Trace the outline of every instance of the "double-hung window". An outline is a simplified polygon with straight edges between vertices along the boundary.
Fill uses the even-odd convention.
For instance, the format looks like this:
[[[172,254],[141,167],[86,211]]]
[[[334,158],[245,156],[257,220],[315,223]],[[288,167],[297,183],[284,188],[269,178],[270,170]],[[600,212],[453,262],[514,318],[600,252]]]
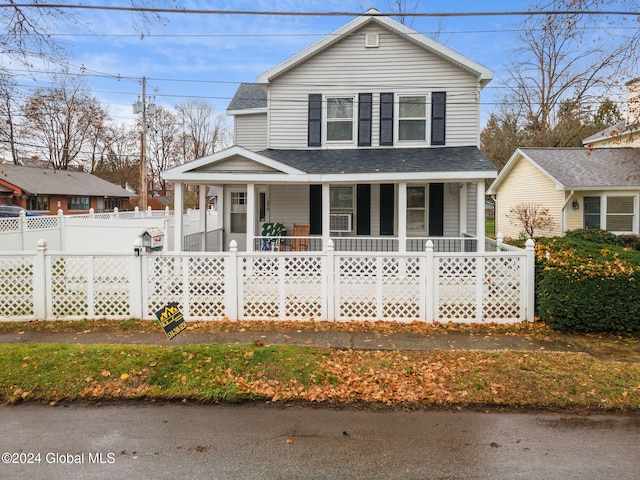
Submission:
[[[634,196],[607,196],[607,201],[606,220],[607,230],[613,232],[633,232],[634,214]]]
[[[427,129],[427,97],[423,95],[422,96],[414,95],[406,96],[400,95],[398,98],[398,140],[401,142],[425,142]]]
[[[584,207],[584,212],[583,216],[585,228],[605,229],[611,232],[619,233],[634,232],[634,220],[636,215],[635,206],[635,196],[614,196],[587,196],[583,197]]]
[[[327,103],[327,111],[326,120],[327,124],[326,133],[326,138],[327,142],[353,142],[354,136],[354,97],[328,97],[326,101]]]

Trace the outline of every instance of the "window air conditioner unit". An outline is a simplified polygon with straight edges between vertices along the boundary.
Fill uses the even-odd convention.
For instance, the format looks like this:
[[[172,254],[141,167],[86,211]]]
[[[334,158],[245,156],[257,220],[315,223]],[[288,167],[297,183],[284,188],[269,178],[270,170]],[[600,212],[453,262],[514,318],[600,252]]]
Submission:
[[[352,214],[330,214],[330,232],[352,232]]]

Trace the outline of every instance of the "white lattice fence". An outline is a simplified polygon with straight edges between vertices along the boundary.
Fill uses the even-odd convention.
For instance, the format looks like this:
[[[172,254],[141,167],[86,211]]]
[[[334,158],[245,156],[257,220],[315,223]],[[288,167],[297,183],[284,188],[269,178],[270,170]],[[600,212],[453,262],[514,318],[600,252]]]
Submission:
[[[127,318],[132,316],[130,301],[131,288],[130,283],[129,259],[125,256],[111,255],[74,255],[58,254],[48,256],[46,261],[47,283],[47,311],[52,317],[61,318]]]
[[[239,253],[235,251],[211,254],[182,252],[145,254],[139,257],[129,254],[107,254],[47,252],[43,242],[35,254],[0,254],[0,320],[43,318],[140,318],[155,319],[155,313],[169,303],[177,302],[187,320],[215,320],[226,316],[232,320],[272,319],[365,320],[484,322],[514,322],[533,319],[533,244],[525,251],[473,253],[436,253],[431,249],[421,253],[371,252],[271,252]]]
[[[241,256],[238,266],[239,273],[238,308],[239,315],[244,319],[262,319],[269,318],[292,319],[327,319],[326,270],[326,255],[311,255],[300,253],[288,253],[286,254],[262,255],[258,254]]]
[[[365,319],[370,320],[378,319],[408,321],[425,317],[426,299],[424,257],[394,255],[388,256],[361,254],[351,254],[349,255],[336,255],[335,282],[335,308],[337,320]]]
[[[4,255],[0,256],[0,318],[27,319],[35,317],[34,300],[33,263],[35,255]]]

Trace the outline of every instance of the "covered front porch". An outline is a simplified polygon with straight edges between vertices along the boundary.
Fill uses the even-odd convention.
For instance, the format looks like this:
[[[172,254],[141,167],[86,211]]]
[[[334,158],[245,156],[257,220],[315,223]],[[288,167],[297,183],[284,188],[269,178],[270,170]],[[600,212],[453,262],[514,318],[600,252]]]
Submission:
[[[367,171],[346,171],[335,174],[335,165],[330,173],[309,172],[291,164],[275,160],[278,154],[252,151],[233,146],[230,152],[215,154],[207,161],[200,159],[167,172],[166,178],[174,183],[174,204],[177,217],[182,211],[185,185],[199,185],[199,210],[205,212],[209,200],[205,193],[215,186],[218,194],[216,202],[218,223],[215,229],[216,241],[204,240],[197,248],[201,251],[227,250],[233,240],[240,251],[324,251],[330,239],[336,251],[401,252],[424,251],[428,240],[432,241],[435,251],[452,252],[483,252],[485,243],[484,232],[485,179],[494,175],[487,167],[468,171],[461,168],[459,164],[477,157],[477,149],[460,148],[439,149],[438,158],[445,157],[451,161],[429,162],[427,151],[420,171],[410,164],[405,166],[396,149],[384,151],[387,162],[380,161],[379,153],[370,152],[369,160],[378,158],[378,162],[367,166]],[[177,218],[173,245],[184,251],[182,223]],[[312,152],[296,152],[299,158],[308,157]],[[410,171],[398,171],[398,164]],[[286,158],[292,158],[292,152],[287,152]]]

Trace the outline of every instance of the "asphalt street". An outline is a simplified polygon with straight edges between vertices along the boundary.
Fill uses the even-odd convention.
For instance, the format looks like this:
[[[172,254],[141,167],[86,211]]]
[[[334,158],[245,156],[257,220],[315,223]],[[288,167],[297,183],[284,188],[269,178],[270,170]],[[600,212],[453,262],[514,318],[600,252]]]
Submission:
[[[364,411],[261,404],[233,405],[198,405],[137,403],[104,405],[34,405],[0,406],[1,450],[0,478],[5,479],[224,479],[546,479],[637,479],[640,474],[640,417],[624,415],[578,415],[550,413],[505,413],[422,411]]]

